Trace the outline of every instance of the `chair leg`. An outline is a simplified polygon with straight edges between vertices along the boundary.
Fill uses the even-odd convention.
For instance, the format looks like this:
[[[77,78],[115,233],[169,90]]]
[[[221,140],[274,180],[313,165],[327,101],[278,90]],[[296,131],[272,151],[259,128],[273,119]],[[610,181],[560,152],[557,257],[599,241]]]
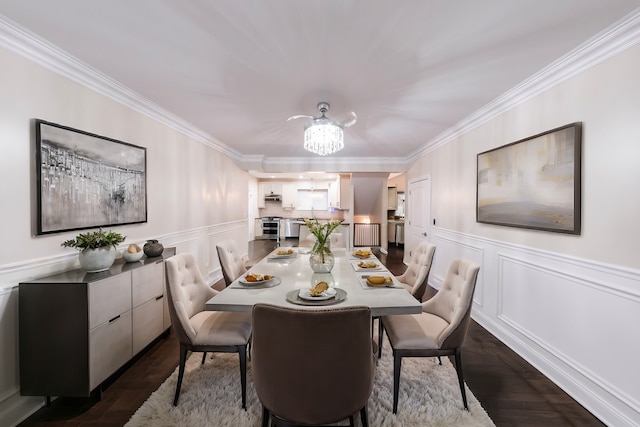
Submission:
[[[399,383],[400,379],[401,363],[402,357],[394,353],[394,379],[393,402],[393,413],[396,414],[397,412],[399,392]]]
[[[463,377],[463,372],[461,360],[461,349],[457,347],[455,354],[456,370],[459,382],[461,392],[463,401],[464,409],[468,411],[468,408],[466,395]]]
[[[440,365],[442,365],[442,361],[440,356],[437,356],[439,364]]]
[[[179,369],[177,385],[176,386],[176,390],[174,398],[173,406],[177,406],[178,401],[183,377],[185,368],[187,352],[188,352],[187,347],[180,343],[180,354]]]
[[[262,427],[267,427],[269,426],[270,414],[266,407],[263,406],[262,425]]]
[[[242,404],[242,409],[246,410],[246,370],[247,346],[245,345],[240,348],[239,352],[240,366],[241,382]]]
[[[362,407],[360,411],[361,422],[363,427],[368,427],[368,422],[367,407],[365,403],[365,406]]]
[[[355,424],[353,415],[349,416],[349,427],[355,427]]]
[[[378,356],[379,360],[382,356],[382,352],[383,340],[384,329],[381,318],[378,318],[378,334],[379,338],[378,347]]]
[[[206,359],[207,352],[203,352],[203,355],[201,364],[204,364]]]

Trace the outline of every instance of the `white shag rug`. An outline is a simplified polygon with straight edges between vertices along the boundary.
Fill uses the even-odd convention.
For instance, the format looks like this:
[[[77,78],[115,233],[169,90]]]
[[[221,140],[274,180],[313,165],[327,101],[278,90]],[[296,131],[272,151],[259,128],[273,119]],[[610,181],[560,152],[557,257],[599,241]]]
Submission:
[[[256,427],[261,425],[262,407],[256,395],[252,380],[251,363],[247,362],[247,411],[241,409],[240,377],[238,354],[217,353],[208,355],[205,364],[201,365],[202,353],[195,353],[188,358],[177,408],[172,405],[178,373],[177,368],[171,375],[132,416],[125,427],[211,426]],[[442,427],[446,426],[465,427],[496,427],[471,391],[466,389],[469,411],[464,410],[455,370],[447,357],[442,357],[443,365],[439,365],[436,358],[403,358],[400,384],[398,414],[392,414],[393,391],[393,360],[389,344],[386,340],[382,358],[377,367],[373,391],[368,404],[369,426],[374,427]],[[356,418],[356,425],[360,425],[359,414]]]

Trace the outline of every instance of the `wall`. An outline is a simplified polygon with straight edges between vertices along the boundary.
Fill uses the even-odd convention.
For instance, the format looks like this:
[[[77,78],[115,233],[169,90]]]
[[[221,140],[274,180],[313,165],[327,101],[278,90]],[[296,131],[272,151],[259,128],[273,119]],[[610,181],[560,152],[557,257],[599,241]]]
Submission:
[[[236,239],[241,249],[247,250],[248,175],[217,150],[145,115],[7,50],[0,47],[0,62],[2,66],[0,114],[0,180],[3,184],[0,189],[3,244],[0,251],[0,425],[7,426],[15,425],[43,404],[45,399],[19,396],[17,314],[18,286],[20,281],[77,267],[77,251],[59,247],[62,241],[72,237],[77,233],[65,233],[36,237],[32,235],[34,168],[34,142],[31,120],[38,118],[142,146],[147,148],[148,192],[148,223],[112,228],[128,236],[124,245],[156,237],[166,246],[175,246],[178,252],[191,251],[197,256],[202,271],[212,282],[221,278],[215,247],[216,242],[228,238]]]
[[[608,425],[623,426],[640,426],[640,370],[636,369],[640,354],[640,341],[635,330],[640,321],[640,228],[638,224],[640,171],[637,165],[640,151],[640,47],[636,45],[479,125],[451,139],[448,143],[421,156],[407,173],[407,179],[430,174],[432,185],[431,211],[438,224],[430,233],[437,248],[431,280],[435,287],[441,286],[447,264],[455,257],[471,258],[482,264],[479,285],[474,300],[473,318],[519,353]],[[582,234],[576,236],[475,223],[476,172],[476,154],[575,121],[583,121],[582,206]]]

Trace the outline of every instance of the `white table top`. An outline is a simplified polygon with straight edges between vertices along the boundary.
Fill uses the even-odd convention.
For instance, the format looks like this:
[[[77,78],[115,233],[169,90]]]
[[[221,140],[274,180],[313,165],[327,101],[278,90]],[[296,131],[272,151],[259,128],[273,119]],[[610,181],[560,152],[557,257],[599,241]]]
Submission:
[[[270,258],[275,254],[275,250],[250,269],[251,273],[274,275],[281,281],[279,285],[267,288],[240,287],[238,279],[207,302],[206,309],[217,311],[250,311],[255,303],[264,303],[287,307],[303,309],[333,308],[355,306],[369,306],[373,316],[404,314],[416,314],[421,312],[421,304],[408,292],[403,288],[373,288],[362,284],[362,275],[393,275],[372,255],[370,260],[378,262],[382,269],[375,271],[356,272],[352,263],[359,260],[344,250],[337,249],[333,251],[335,256],[335,264],[331,273],[325,274],[313,273],[309,264],[309,255],[296,252],[300,248],[291,248],[297,253],[292,258]],[[328,282],[331,287],[340,288],[347,292],[346,300],[333,305],[317,306],[309,306],[290,303],[286,299],[286,294],[295,289],[309,289],[321,280]]]

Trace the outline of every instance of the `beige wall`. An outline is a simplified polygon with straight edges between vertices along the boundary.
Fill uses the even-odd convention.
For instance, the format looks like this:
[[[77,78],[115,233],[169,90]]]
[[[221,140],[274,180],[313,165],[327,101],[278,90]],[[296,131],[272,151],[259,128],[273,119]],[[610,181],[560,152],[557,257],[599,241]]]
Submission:
[[[536,97],[459,137],[445,146],[425,155],[411,167],[407,174],[408,178],[431,174],[432,182],[432,214],[440,227],[489,238],[633,268],[640,268],[640,226],[637,219],[640,211],[640,168],[637,163],[640,156],[640,48],[637,46]],[[583,121],[582,235],[576,236],[503,227],[475,223],[476,154],[506,144],[576,121]]]
[[[1,119],[0,132],[0,178],[3,183],[0,190],[4,245],[0,245],[0,258],[3,265],[69,252],[59,244],[77,233],[67,233],[36,237],[32,236],[32,203],[29,196],[34,178],[34,138],[31,132],[31,119],[38,118],[145,147],[147,151],[148,223],[116,228],[132,241],[191,230],[247,218],[247,194],[249,176],[223,154],[111,99],[92,91],[6,50],[0,48],[0,61],[3,65],[3,76],[0,80],[0,115]]]

